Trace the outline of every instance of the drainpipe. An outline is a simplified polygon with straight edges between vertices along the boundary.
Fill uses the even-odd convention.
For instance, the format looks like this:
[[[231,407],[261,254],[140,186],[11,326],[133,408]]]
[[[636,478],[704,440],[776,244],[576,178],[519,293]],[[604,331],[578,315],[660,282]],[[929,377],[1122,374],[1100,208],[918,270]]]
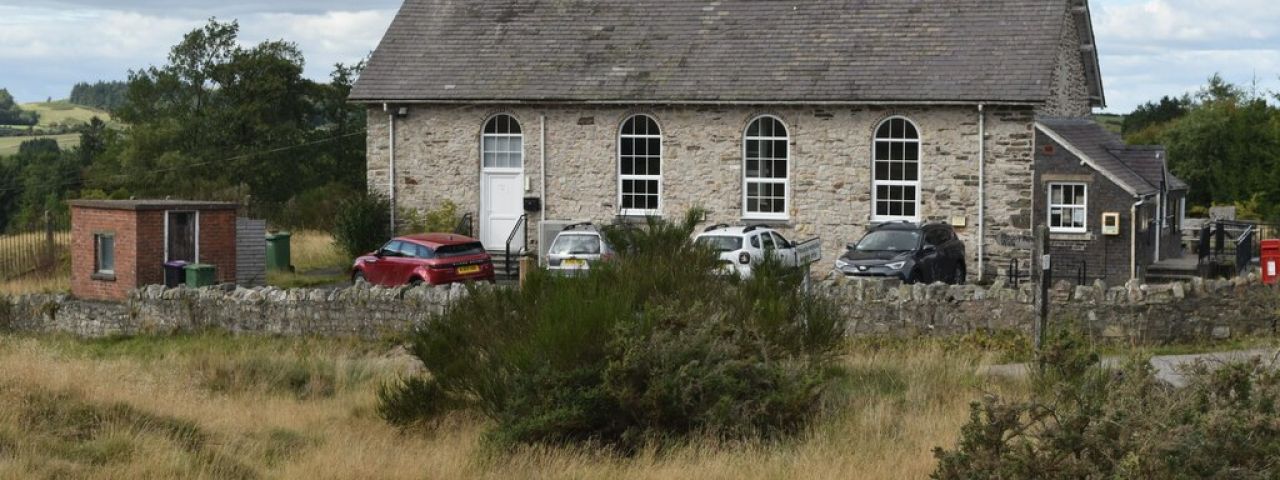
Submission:
[[[549,199],[546,188],[546,150],[547,135],[546,128],[546,114],[541,114],[540,119],[540,193],[542,199],[542,213],[541,215],[544,220],[549,216]]]
[[[1131,253],[1130,258],[1131,262],[1131,272],[1130,279],[1133,280],[1137,278],[1137,268],[1138,260],[1137,255],[1136,240],[1138,209],[1146,203],[1146,197],[1141,197],[1138,201],[1134,203],[1131,209]]]
[[[396,172],[396,157],[395,153],[396,137],[396,112],[390,108],[389,104],[383,103],[383,109],[388,113],[389,125],[389,170],[388,174],[389,180],[390,225],[391,230],[390,234],[393,238],[396,233],[396,186],[395,182]]]
[[[985,228],[985,138],[985,105],[980,103],[978,109],[979,152],[978,157],[978,174],[979,178],[978,191],[978,251],[978,278],[980,283],[985,280],[985,245],[986,241]]]

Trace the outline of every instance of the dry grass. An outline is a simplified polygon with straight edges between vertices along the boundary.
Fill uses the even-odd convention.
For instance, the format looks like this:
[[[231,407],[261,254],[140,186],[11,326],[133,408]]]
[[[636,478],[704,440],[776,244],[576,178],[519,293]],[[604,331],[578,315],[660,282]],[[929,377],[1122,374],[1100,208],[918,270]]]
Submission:
[[[805,437],[780,444],[722,445],[702,440],[661,453],[648,452],[629,459],[570,449],[534,449],[498,454],[482,444],[483,422],[459,417],[435,431],[402,434],[373,415],[375,386],[413,368],[409,358],[385,345],[333,340],[288,340],[210,336],[86,342],[55,338],[0,338],[0,478],[352,478],[719,479],[923,478],[933,469],[932,446],[951,445],[967,415],[967,404],[986,391],[1019,394],[1020,384],[985,384],[974,374],[975,362],[931,348],[915,352],[850,354],[847,363],[850,374],[833,389],[820,424]]]
[[[305,273],[320,270],[345,269],[350,267],[351,260],[336,247],[332,236],[329,232],[303,230],[294,232],[291,239],[291,261],[296,270],[301,273]]]
[[[0,282],[0,295],[18,296],[32,294],[59,293],[70,292],[70,276],[68,271],[46,274],[35,274]]]

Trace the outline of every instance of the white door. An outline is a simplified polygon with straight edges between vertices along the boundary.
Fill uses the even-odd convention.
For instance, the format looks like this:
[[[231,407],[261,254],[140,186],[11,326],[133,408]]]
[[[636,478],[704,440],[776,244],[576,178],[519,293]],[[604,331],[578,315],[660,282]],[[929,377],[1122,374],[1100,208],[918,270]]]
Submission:
[[[523,176],[520,172],[487,171],[482,172],[482,184],[481,193],[482,197],[480,239],[488,250],[504,250],[508,240],[523,212]],[[512,241],[513,251],[523,245],[523,228]]]

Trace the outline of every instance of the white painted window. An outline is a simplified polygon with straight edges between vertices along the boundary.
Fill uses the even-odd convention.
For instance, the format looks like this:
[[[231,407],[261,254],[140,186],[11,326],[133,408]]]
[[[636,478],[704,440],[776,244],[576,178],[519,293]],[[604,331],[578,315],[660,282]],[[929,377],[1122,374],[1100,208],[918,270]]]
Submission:
[[[777,117],[763,116],[757,118],[750,123],[744,137],[744,217],[755,219],[787,219],[790,205],[789,196],[789,169],[790,165],[789,148],[789,135],[786,127]]]
[[[1054,232],[1075,233],[1087,233],[1087,185],[1079,183],[1049,183],[1048,215],[1050,230]]]
[[[523,139],[522,132],[519,122],[510,115],[501,114],[493,117],[486,123],[483,135],[482,148],[483,168],[488,169],[523,169]]]
[[[113,234],[94,234],[95,256],[95,274],[111,275],[115,273],[114,266],[115,254],[115,238]]]
[[[623,122],[619,137],[619,196],[621,215],[661,215],[663,146],[660,127],[654,119],[646,115],[633,115]]]
[[[920,217],[920,183],[921,142],[918,129],[909,119],[894,116],[881,123],[875,134],[873,153],[873,221],[891,221],[902,220],[917,221]]]

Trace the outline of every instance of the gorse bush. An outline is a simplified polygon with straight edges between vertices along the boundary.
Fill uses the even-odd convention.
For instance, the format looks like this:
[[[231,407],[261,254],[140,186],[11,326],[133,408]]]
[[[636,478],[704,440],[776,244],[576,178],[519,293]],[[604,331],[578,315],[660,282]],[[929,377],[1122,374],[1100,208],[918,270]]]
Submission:
[[[351,197],[340,204],[334,221],[333,238],[338,247],[349,256],[355,257],[379,248],[390,237],[389,201],[381,195],[365,193]]]
[[[1197,479],[1204,478],[1265,479],[1280,478],[1280,385],[1280,373],[1259,361],[1231,364],[1214,368],[1203,364],[1190,369],[1189,384],[1179,390],[1157,379],[1147,359],[1132,359],[1122,369],[1112,370],[1099,366],[1098,357],[1075,335],[1060,332],[1047,347],[1044,372],[1033,376],[1034,396],[1029,402],[1010,402],[992,397],[972,406],[971,415],[955,450],[934,450],[939,463],[934,479],[1017,478],[1058,479],[1104,478],[1143,479]]]
[[[388,421],[403,426],[426,424],[453,411],[475,411],[495,421],[488,437],[501,445],[582,442],[612,447],[624,452],[693,434],[732,438],[776,437],[801,430],[815,413],[843,333],[834,306],[802,292],[799,272],[767,264],[749,281],[718,276],[716,255],[693,244],[689,237],[701,213],[692,211],[681,224],[654,219],[639,228],[608,227],[604,234],[620,252],[618,260],[595,267],[588,276],[565,278],[532,271],[523,289],[479,288],[413,334],[411,353],[420,359],[429,374],[381,389],[379,413]]]

